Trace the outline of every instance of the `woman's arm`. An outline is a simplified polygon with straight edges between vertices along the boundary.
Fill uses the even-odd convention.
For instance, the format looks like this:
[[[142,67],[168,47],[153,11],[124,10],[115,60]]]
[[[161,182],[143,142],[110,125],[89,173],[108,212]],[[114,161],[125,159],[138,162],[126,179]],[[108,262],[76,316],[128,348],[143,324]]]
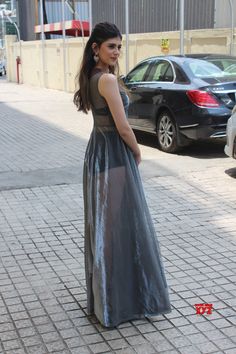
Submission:
[[[135,136],[126,118],[122,100],[120,94],[117,79],[113,74],[103,74],[100,78],[98,82],[98,88],[99,92],[106,100],[118,131],[121,137],[125,142],[129,146],[133,152],[138,165],[141,161],[141,153]]]

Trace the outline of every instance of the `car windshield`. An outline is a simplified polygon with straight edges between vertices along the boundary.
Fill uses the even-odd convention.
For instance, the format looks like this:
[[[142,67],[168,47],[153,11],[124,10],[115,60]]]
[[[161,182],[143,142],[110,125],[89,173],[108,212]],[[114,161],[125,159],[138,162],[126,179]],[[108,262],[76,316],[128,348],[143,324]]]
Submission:
[[[236,58],[234,59],[224,59],[208,58],[210,59],[202,60],[196,59],[187,63],[187,65],[190,70],[195,77],[204,78],[223,78],[236,77]]]

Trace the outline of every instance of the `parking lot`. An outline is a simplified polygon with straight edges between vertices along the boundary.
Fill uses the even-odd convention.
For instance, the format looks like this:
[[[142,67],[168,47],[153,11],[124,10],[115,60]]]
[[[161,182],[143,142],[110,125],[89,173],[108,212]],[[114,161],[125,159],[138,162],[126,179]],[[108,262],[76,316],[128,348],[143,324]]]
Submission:
[[[143,354],[156,353],[181,354],[214,353],[234,354],[236,349],[236,300],[236,264],[235,260],[236,240],[236,161],[227,157],[223,152],[224,144],[221,140],[195,143],[175,155],[167,154],[157,149],[155,137],[137,134],[142,153],[141,173],[148,202],[160,243],[171,296],[172,312],[166,315],[125,323],[112,330],[104,329],[94,317],[86,315],[86,296],[83,254],[83,217],[82,176],[83,156],[92,126],[92,117],[77,112],[72,102],[72,95],[68,93],[9,83],[0,77],[0,286],[0,354],[29,354],[138,353]],[[213,304],[212,314],[197,315],[194,304]]]

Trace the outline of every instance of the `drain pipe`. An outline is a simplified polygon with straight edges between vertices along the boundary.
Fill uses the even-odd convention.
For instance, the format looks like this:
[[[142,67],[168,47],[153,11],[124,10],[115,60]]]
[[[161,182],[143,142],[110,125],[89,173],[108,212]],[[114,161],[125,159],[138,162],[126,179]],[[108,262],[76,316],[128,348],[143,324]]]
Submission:
[[[183,55],[184,55],[184,0],[179,0],[180,7],[179,12],[180,10],[180,54]]]
[[[129,0],[125,0],[125,21],[126,37],[126,75],[128,74],[129,70]]]
[[[45,87],[45,53],[45,44],[44,27],[43,9],[43,4],[42,0],[40,0],[40,16],[41,34],[41,46],[42,64],[42,69],[43,73],[42,82],[42,86]]]
[[[68,92],[67,91],[67,63],[66,46],[66,38],[65,21],[65,0],[63,0],[61,1],[62,17],[62,24],[63,42],[63,69],[64,73],[63,77],[64,85],[64,91]]]
[[[231,19],[231,33],[230,50],[230,55],[233,55],[234,43],[234,16],[233,5],[232,0],[229,0],[230,11]]]
[[[92,30],[93,26],[92,19],[92,0],[88,0],[89,4],[89,35],[91,35]]]

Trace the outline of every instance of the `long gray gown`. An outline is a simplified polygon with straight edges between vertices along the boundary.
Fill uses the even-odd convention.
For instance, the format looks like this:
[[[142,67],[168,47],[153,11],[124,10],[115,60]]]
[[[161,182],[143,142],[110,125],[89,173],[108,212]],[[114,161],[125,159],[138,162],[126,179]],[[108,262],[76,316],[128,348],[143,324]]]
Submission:
[[[171,311],[167,285],[164,273],[159,246],[146,201],[138,168],[132,152],[119,135],[105,99],[98,92],[98,81],[103,72],[96,70],[90,79],[90,93],[94,125],[87,147],[85,155],[83,180],[85,220],[85,265],[87,292],[87,308],[88,314],[95,314],[99,321],[106,327],[113,327],[123,322],[148,316],[167,313]],[[127,110],[128,98],[124,91],[120,91],[125,110]]]

